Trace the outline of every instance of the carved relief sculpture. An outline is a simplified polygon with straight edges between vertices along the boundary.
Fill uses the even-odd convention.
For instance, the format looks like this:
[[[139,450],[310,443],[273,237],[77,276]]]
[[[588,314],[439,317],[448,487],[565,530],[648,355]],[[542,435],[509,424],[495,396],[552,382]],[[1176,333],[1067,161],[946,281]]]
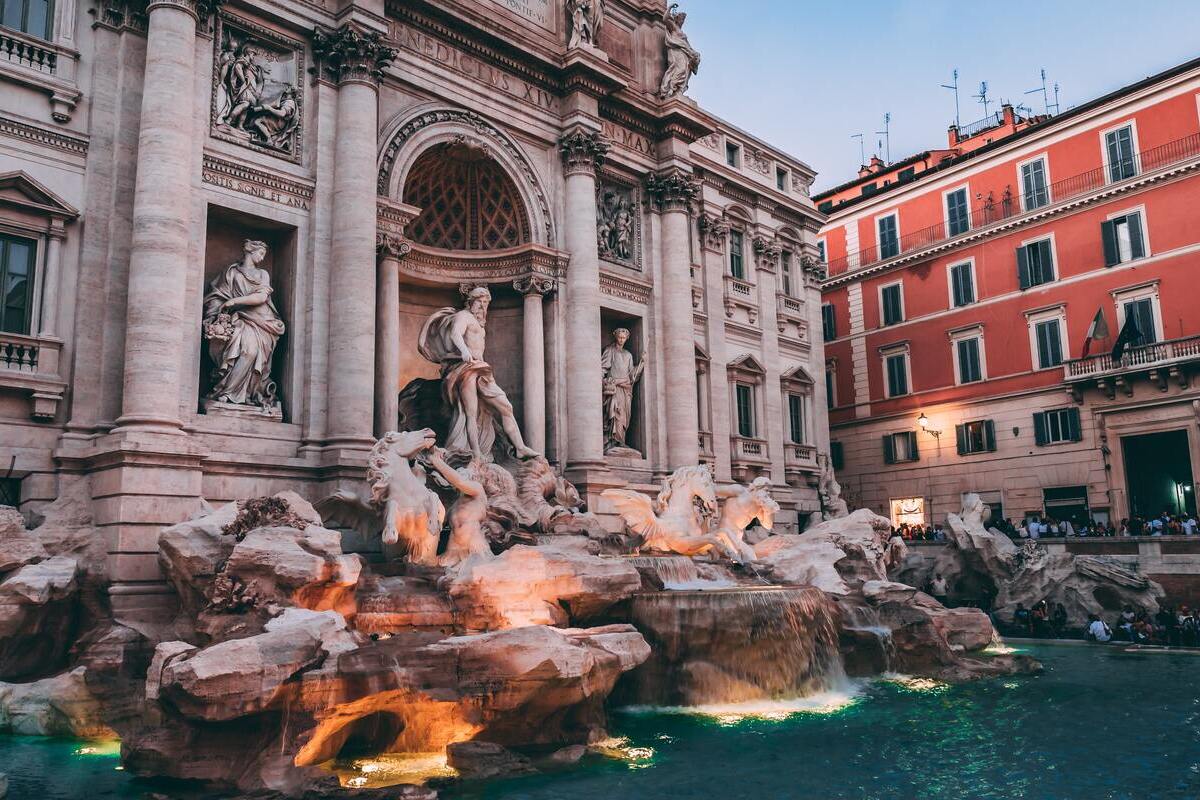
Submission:
[[[625,346],[631,333],[625,328],[618,328],[612,332],[613,342],[602,351],[601,364],[603,379],[603,395],[605,418],[606,453],[621,451],[637,453],[627,446],[626,437],[632,416],[633,389],[643,373],[644,362],[635,364],[633,355]]]
[[[631,191],[603,185],[600,190],[597,205],[598,252],[601,258],[634,266],[637,234],[636,225],[636,202]]]
[[[300,155],[301,97],[299,79],[302,55],[298,45],[264,28],[222,17],[216,38],[212,117],[213,133],[218,137],[278,153],[296,161]]]
[[[678,3],[672,3],[663,15],[667,30],[665,42],[666,54],[666,68],[661,82],[659,94],[662,99],[669,99],[686,93],[690,83],[691,76],[697,73],[700,63],[700,53],[692,47],[682,28],[686,18],[686,13],[678,11]]]
[[[206,398],[206,410],[221,407],[257,407],[270,416],[280,416],[277,387],[271,376],[273,354],[279,339],[285,331],[285,325],[271,298],[273,292],[269,273],[259,267],[268,252],[264,242],[248,240],[244,243],[242,260],[225,268],[212,281],[204,298],[203,335],[214,363],[213,385]]]
[[[567,18],[570,26],[569,49],[587,47],[591,48],[598,47],[600,30],[603,23],[604,9],[604,0],[566,0]]]
[[[502,388],[496,383],[492,368],[484,359],[487,317],[492,295],[486,287],[476,287],[468,292],[465,309],[443,308],[431,315],[420,332],[418,350],[424,358],[441,365],[441,390],[444,399],[453,412],[445,447],[453,455],[464,454],[483,462],[490,462],[496,426],[500,427],[513,447],[518,458],[536,457],[537,453],[526,445],[514,415],[513,407]]]

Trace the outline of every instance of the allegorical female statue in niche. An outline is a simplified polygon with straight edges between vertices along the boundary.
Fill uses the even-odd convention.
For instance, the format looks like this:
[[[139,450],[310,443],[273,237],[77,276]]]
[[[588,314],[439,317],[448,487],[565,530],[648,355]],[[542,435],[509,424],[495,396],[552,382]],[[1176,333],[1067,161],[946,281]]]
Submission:
[[[271,377],[272,357],[279,339],[285,331],[285,325],[271,298],[273,292],[269,273],[259,266],[267,254],[267,246],[261,241],[248,240],[243,244],[243,259],[227,267],[214,278],[204,299],[204,333],[214,365],[213,386],[207,397],[218,403],[259,407],[267,412],[278,408],[277,388]]]
[[[632,415],[633,388],[643,374],[644,362],[635,364],[633,354],[624,347],[631,333],[625,328],[618,328],[612,332],[613,342],[602,351],[603,394],[606,434],[606,451],[627,448],[626,438]]]

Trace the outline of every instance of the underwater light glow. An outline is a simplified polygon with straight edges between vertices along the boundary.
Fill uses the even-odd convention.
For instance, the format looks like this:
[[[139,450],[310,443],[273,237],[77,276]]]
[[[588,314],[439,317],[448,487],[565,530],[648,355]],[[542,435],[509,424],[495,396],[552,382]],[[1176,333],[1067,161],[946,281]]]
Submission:
[[[612,759],[625,761],[630,769],[640,769],[650,767],[656,754],[655,748],[631,746],[629,737],[607,738],[588,747],[589,751]]]
[[[796,714],[826,715],[837,713],[858,702],[862,693],[862,685],[852,682],[840,689],[822,692],[805,697],[775,700],[764,699],[741,702],[692,706],[632,706],[620,710],[631,714],[672,714],[697,716],[710,718],[722,726],[735,725],[749,719],[769,721],[783,721]]]
[[[82,757],[94,756],[99,757],[119,757],[120,754],[121,744],[118,739],[108,740],[92,741],[77,748],[73,753],[75,756]]]
[[[342,788],[383,788],[405,783],[420,784],[432,778],[458,776],[458,772],[448,765],[445,752],[434,753],[403,753],[383,754],[371,757],[327,762],[320,766],[336,775]]]
[[[890,673],[880,678],[885,682],[891,683],[899,686],[910,692],[940,692],[945,690],[949,687],[947,683],[930,678],[904,675],[902,674]]]

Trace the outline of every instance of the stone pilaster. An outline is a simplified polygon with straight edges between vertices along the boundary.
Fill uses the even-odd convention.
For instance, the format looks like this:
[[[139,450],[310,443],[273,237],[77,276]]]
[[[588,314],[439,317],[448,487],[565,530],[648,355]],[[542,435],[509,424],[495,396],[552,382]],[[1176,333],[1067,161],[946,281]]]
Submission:
[[[602,375],[600,364],[601,340],[599,261],[597,242],[596,171],[609,147],[598,133],[578,128],[561,138],[560,149],[564,161],[565,193],[565,240],[571,259],[566,282],[566,314],[567,404],[571,420],[568,427],[567,468],[582,469],[604,466],[603,446]]]
[[[692,204],[698,193],[690,175],[680,170],[671,170],[663,173],[649,175],[646,188],[661,214],[661,249],[662,285],[658,291],[663,317],[663,355],[667,432],[667,470],[696,464],[699,460],[695,351],[692,296],[690,237],[689,232]]]
[[[326,445],[353,450],[370,448],[375,422],[377,264],[376,260],[376,163],[379,78],[396,51],[382,43],[382,35],[347,24],[332,32],[316,30],[312,38],[317,75],[338,86],[333,196],[329,330],[328,423]]]
[[[399,278],[400,262],[411,250],[411,243],[397,236],[380,231],[376,240],[378,255],[377,272],[375,378],[375,435],[380,438],[386,433],[396,429],[398,421],[399,365],[401,348],[399,321],[400,308],[399,291]]]
[[[513,287],[524,296],[523,323],[523,390],[524,420],[523,430],[528,446],[544,454],[546,446],[546,368],[543,305],[543,297],[555,289],[556,281],[547,275],[533,274],[513,281]]]

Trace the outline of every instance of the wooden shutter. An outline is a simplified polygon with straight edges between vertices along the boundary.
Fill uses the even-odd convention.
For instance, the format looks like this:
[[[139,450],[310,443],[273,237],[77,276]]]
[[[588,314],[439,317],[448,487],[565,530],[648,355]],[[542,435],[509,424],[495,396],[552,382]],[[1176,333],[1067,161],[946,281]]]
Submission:
[[[1081,428],[1080,413],[1078,408],[1070,407],[1068,411],[1069,440],[1073,442],[1077,442],[1082,440],[1082,433]]]
[[[1102,223],[1102,237],[1105,265],[1110,267],[1116,265],[1120,262],[1119,250],[1116,235],[1116,220],[1109,220]]]
[[[1030,287],[1030,268],[1028,246],[1023,246],[1016,249],[1016,253],[1018,269],[1018,276],[1019,288],[1023,290]]]
[[[963,455],[967,454],[967,436],[966,427],[963,423],[955,426],[957,451],[958,455]]]
[[[1131,244],[1132,257],[1135,259],[1141,258],[1145,256],[1145,251],[1141,219],[1141,213],[1134,213],[1126,217]]]
[[[994,421],[989,419],[983,422],[985,449],[989,452],[995,452],[997,448]]]
[[[841,470],[844,466],[844,448],[842,442],[830,442],[830,452],[833,470]]]
[[[1046,412],[1037,412],[1033,415],[1035,434],[1035,441],[1037,446],[1045,446],[1048,442],[1048,437],[1046,416]]]
[[[909,453],[912,461],[916,461],[919,457],[918,451],[917,436],[915,431],[910,431],[906,433],[909,445]]]
[[[883,437],[883,444],[884,460],[885,464],[895,464],[895,455],[893,438],[891,434],[885,434]]]

